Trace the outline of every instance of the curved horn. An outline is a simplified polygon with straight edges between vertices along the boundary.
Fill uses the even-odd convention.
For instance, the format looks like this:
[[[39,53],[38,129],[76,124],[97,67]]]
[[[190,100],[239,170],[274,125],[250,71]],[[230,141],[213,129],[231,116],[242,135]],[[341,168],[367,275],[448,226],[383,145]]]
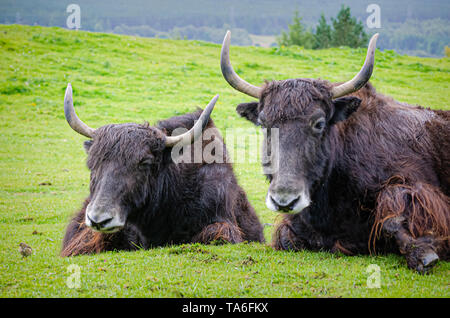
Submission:
[[[364,63],[361,69],[355,77],[349,81],[337,86],[332,89],[332,98],[337,98],[342,96],[347,95],[358,90],[366,84],[369,80],[372,74],[374,66],[374,57],[376,46],[376,42],[379,34],[377,32],[371,39],[368,46],[366,58]]]
[[[81,134],[91,139],[96,129],[91,128],[81,121],[76,114],[73,106],[72,89],[71,84],[69,83],[66,90],[65,94],[64,103],[64,111],[66,119],[72,129]]]
[[[166,136],[166,147],[172,147],[180,142],[181,142],[180,146],[191,144],[201,135],[209,120],[210,116],[219,97],[217,94],[209,103],[203,111],[199,118],[191,129],[185,133],[180,135],[174,136]]]
[[[227,82],[234,88],[239,91],[248,95],[259,99],[262,89],[259,87],[250,84],[238,76],[233,69],[230,61],[229,52],[231,35],[231,31],[227,31],[222,45],[221,54],[221,67],[222,73]]]

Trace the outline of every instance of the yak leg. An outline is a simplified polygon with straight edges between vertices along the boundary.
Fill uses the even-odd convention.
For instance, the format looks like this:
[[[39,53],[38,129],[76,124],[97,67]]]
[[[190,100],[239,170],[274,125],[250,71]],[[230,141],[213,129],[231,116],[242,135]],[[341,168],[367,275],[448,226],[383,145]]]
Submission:
[[[394,176],[385,183],[377,198],[377,206],[375,212],[374,232],[379,234],[381,229],[388,236],[394,237],[401,253],[405,255],[409,267],[423,273],[430,269],[439,259],[438,255],[445,258],[449,248],[450,220],[448,214],[450,207],[450,199],[438,188],[429,184],[419,182],[409,183],[404,177]]]
[[[243,242],[242,233],[240,229],[235,225],[229,222],[226,221],[222,222],[218,222],[210,224],[203,228],[201,232],[196,235],[193,239],[193,243],[197,243],[195,242],[207,244],[215,241],[233,243],[238,243]]]
[[[315,231],[306,223],[302,219],[300,214],[293,215],[289,215],[283,216],[282,220],[276,226],[272,240],[272,247],[277,250],[293,250],[297,251],[305,249],[318,250],[325,248],[323,237]]]
[[[298,235],[294,230],[292,226],[292,222],[290,217],[283,217],[282,221],[276,225],[272,240],[272,247],[277,250],[300,250],[305,248],[305,246],[301,240],[299,241]]]
[[[405,218],[401,216],[397,216],[386,220],[383,225],[383,232],[390,237],[394,237],[401,254],[405,255],[408,267],[416,270],[421,273],[426,273],[435,265],[439,258],[435,251],[436,249],[434,237],[429,236],[421,237],[416,239],[411,236],[404,227]]]

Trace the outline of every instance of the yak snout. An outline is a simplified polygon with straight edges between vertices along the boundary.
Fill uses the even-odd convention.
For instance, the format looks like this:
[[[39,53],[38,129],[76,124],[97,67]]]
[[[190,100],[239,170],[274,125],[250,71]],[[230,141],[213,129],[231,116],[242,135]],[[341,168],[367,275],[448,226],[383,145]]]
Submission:
[[[85,220],[85,224],[89,227],[96,231],[107,233],[111,233],[116,232],[124,226],[125,222],[121,220],[120,214],[117,208],[108,208],[100,207],[93,202],[91,202],[87,207],[86,211]]]
[[[310,205],[311,200],[307,192],[303,186],[299,189],[293,188],[278,187],[270,187],[266,197],[266,205],[270,210],[283,213],[290,213],[294,214],[300,212],[305,208]]]

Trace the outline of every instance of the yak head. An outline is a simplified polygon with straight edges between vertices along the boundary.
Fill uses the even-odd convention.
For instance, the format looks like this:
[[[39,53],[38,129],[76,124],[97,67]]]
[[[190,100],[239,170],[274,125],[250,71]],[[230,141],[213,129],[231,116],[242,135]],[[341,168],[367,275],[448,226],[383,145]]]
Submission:
[[[132,123],[107,125],[96,129],[91,128],[81,121],[76,114],[73,106],[71,85],[69,84],[66,91],[64,105],[66,119],[73,130],[91,139],[83,143],[88,156],[87,164],[90,171],[90,201],[86,209],[85,218],[85,224],[95,230],[106,233],[112,233],[122,229],[128,218],[133,212],[141,210],[149,202],[150,198],[158,195],[162,191],[155,186],[161,173],[165,149],[177,145],[177,147],[190,144],[196,140],[201,134],[208,121],[218,97],[216,95],[204,110],[195,124],[191,129],[183,134],[168,137],[162,130],[145,124],[141,125]]]
[[[231,86],[237,90],[258,99],[258,101],[238,105],[237,112],[243,117],[265,128],[263,147],[263,169],[270,182],[269,188],[266,196],[266,204],[269,209],[280,212],[297,213],[310,205],[315,192],[324,181],[333,156],[334,143],[332,130],[335,124],[344,120],[358,108],[361,101],[356,97],[344,97],[358,90],[367,83],[373,71],[375,46],[378,34],[373,36],[370,42],[365,62],[359,73],[350,81],[337,85],[318,79],[295,79],[267,82],[261,87],[250,84],[239,77],[232,68],[229,57],[230,35],[228,30],[223,43],[221,54],[221,68],[224,77]],[[270,146],[273,142],[278,143],[277,147]],[[277,134],[269,133],[277,128]],[[273,140],[276,135],[278,140]],[[273,151],[268,151],[268,146]]]

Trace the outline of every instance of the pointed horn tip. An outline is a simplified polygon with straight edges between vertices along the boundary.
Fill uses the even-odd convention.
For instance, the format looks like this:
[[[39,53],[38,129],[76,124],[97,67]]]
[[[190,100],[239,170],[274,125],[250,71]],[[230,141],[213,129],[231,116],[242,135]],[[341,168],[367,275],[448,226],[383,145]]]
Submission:
[[[211,100],[207,107],[209,108],[213,108],[215,105],[219,97],[219,94],[218,94],[214,96]]]
[[[65,102],[72,99],[72,88],[70,84],[71,83],[69,83],[66,89],[64,98],[64,102]]]
[[[231,32],[232,31],[228,30],[225,35],[224,39],[223,44],[228,43],[230,42],[231,34]]]
[[[370,43],[374,42],[373,43],[375,44],[379,36],[379,33],[375,33],[377,34],[374,34],[370,40]]]
[[[67,98],[71,98],[72,96],[72,88],[70,83],[69,83],[66,89],[64,99],[66,100]]]

